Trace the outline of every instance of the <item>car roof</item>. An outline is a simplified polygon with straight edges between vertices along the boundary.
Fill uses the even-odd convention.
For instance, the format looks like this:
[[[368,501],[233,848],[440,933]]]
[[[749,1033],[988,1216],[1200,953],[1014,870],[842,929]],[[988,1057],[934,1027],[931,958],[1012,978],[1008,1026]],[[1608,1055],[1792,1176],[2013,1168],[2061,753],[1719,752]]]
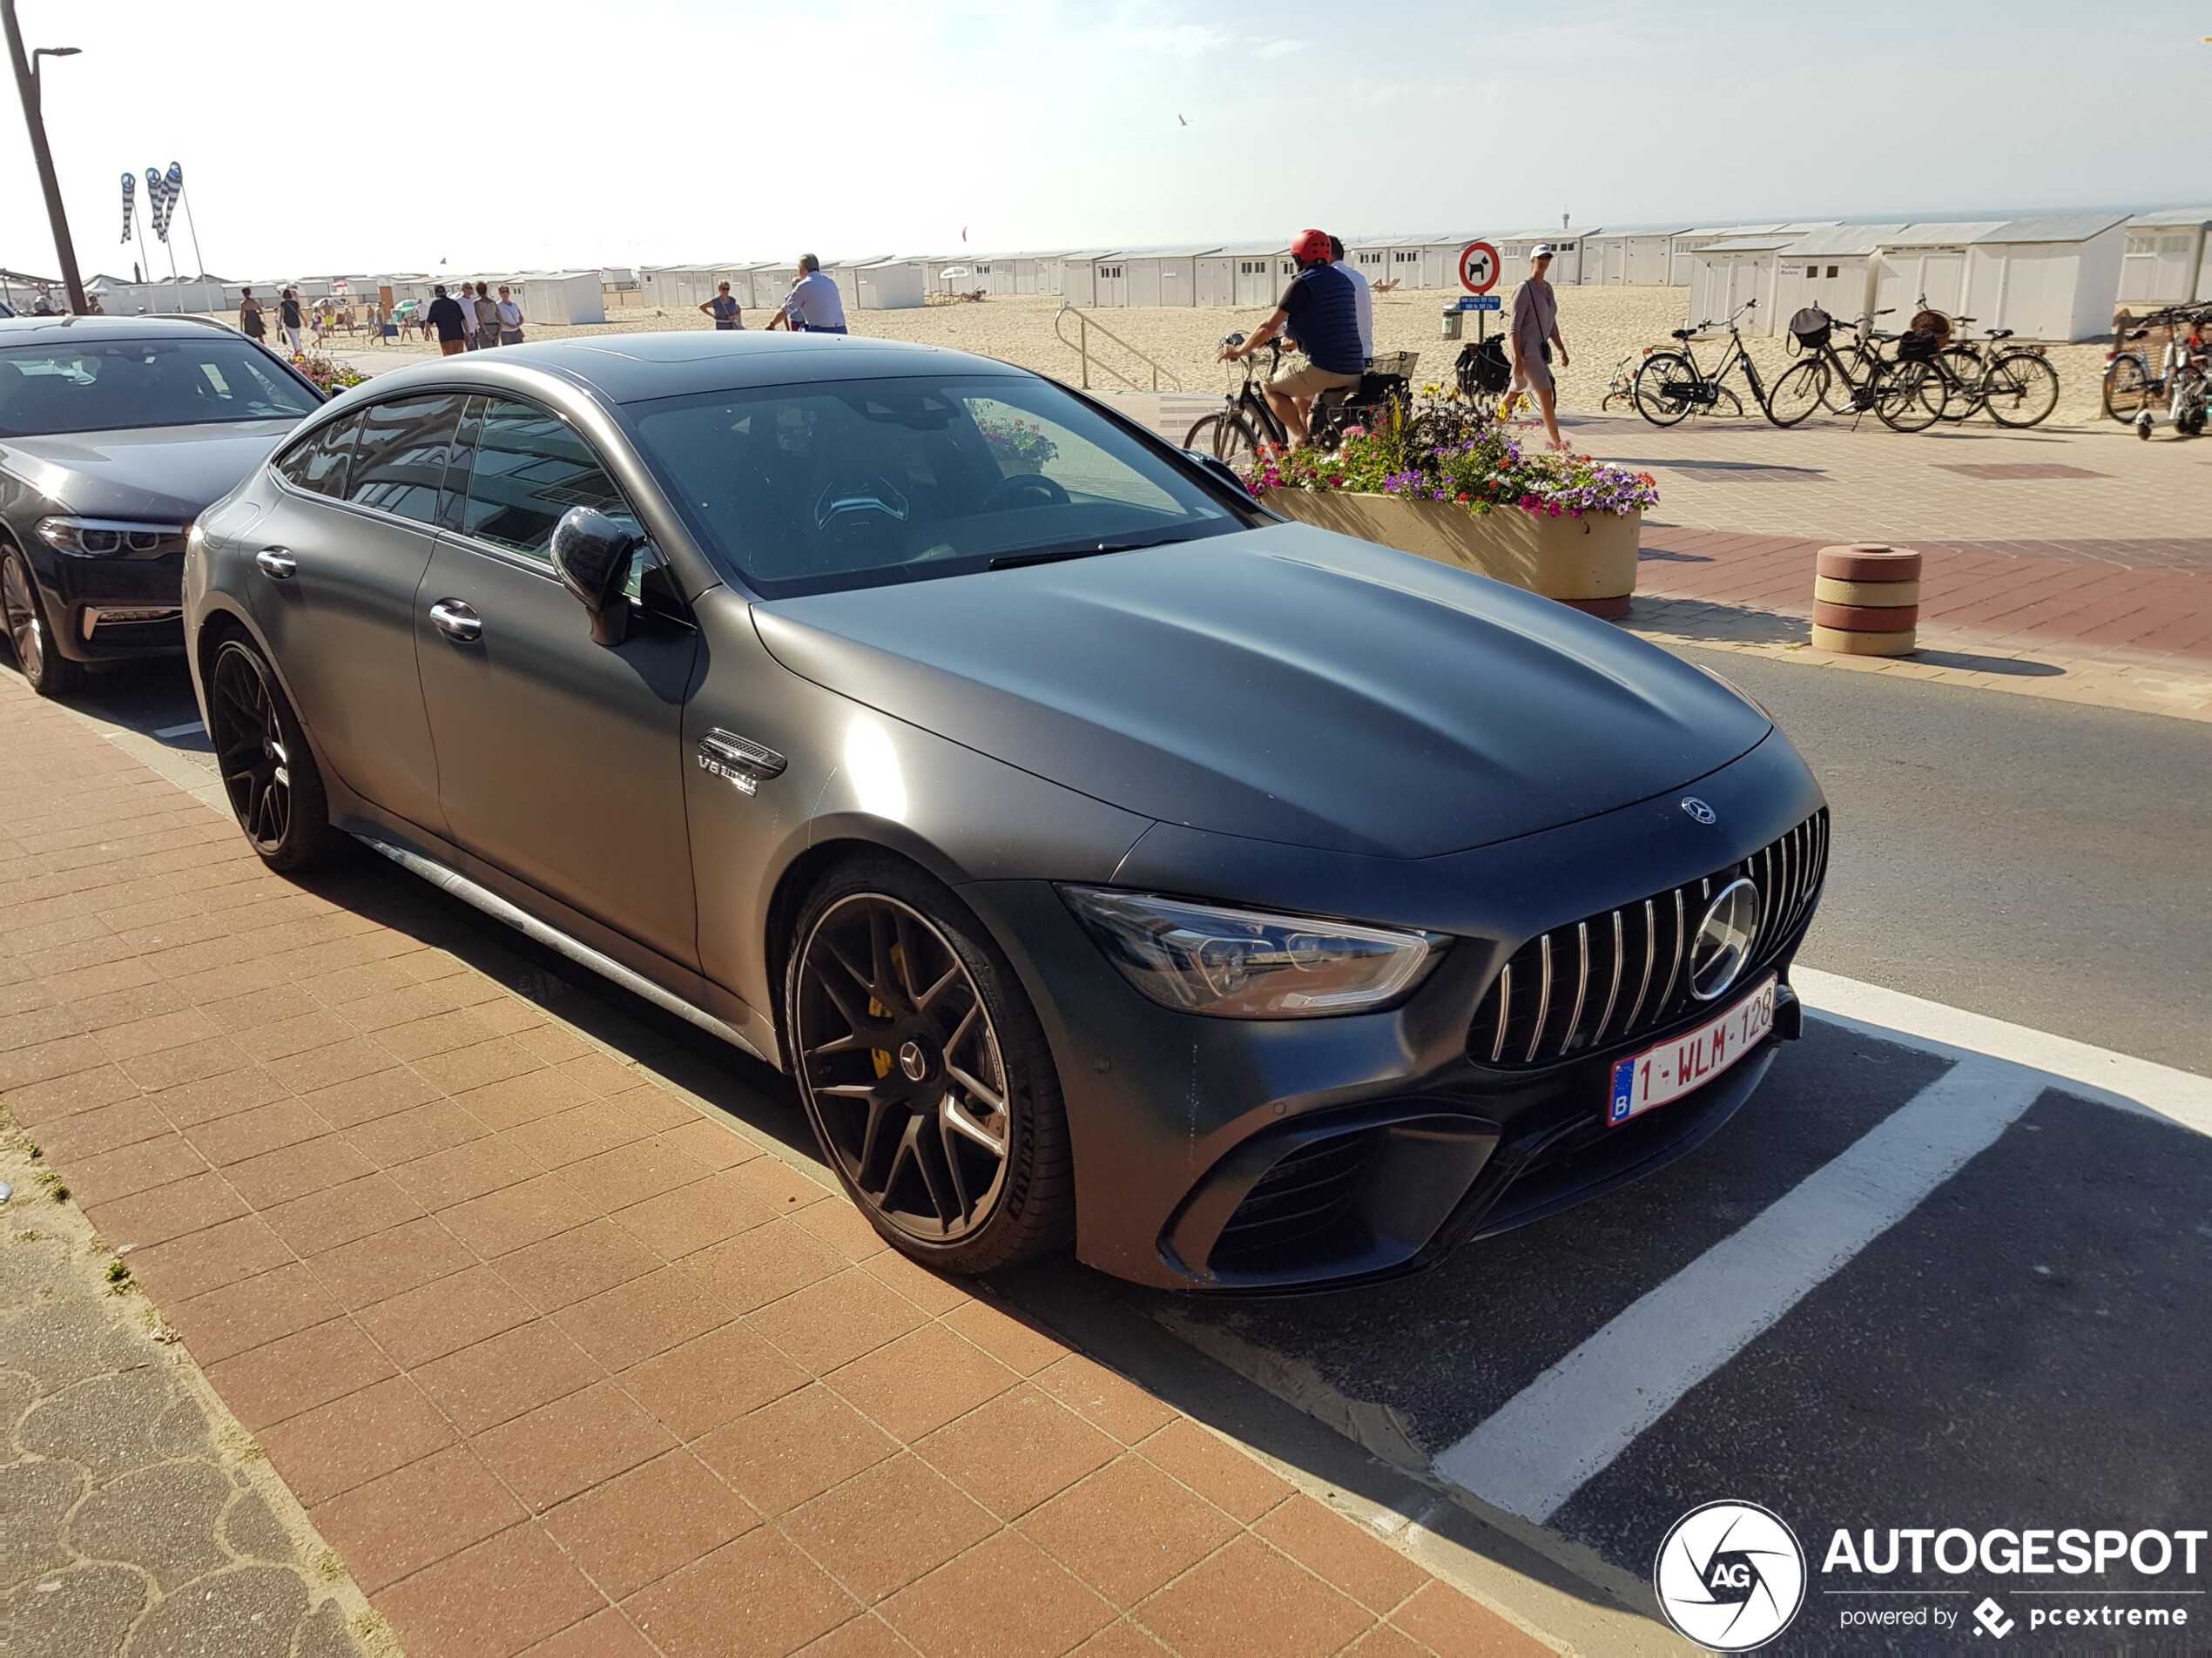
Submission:
[[[745,330],[686,329],[543,340],[481,353],[443,357],[377,376],[374,384],[401,387],[420,379],[463,382],[482,377],[489,391],[509,384],[501,371],[524,368],[552,373],[617,404],[667,397],[806,381],[939,374],[1029,376],[1032,372],[999,361],[943,347],[864,337]]]
[[[0,345],[24,344],[65,338],[99,340],[140,339],[166,335],[203,336],[210,327],[236,334],[227,325],[208,316],[64,316],[47,317],[22,315],[0,319]]]

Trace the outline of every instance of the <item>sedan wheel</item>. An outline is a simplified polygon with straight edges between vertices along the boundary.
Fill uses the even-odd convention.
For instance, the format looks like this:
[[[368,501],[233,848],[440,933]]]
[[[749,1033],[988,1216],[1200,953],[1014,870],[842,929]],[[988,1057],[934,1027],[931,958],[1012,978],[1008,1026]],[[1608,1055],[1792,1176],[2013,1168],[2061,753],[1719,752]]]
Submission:
[[[84,673],[83,665],[61,655],[51,644],[34,581],[20,553],[11,550],[0,555],[0,610],[18,668],[34,691],[49,698],[70,695],[81,687]]]
[[[953,901],[939,902],[926,878],[887,867],[860,873],[873,880],[833,882],[815,896],[803,916],[788,974],[788,1031],[800,1090],[824,1152],[880,1234],[917,1260],[956,1271],[984,1271],[1062,1241],[1071,1205],[1064,1120],[1042,1034],[1008,971]]]
[[[307,867],[325,857],[338,838],[327,823],[327,808],[319,772],[295,718],[265,662],[252,647],[233,639],[219,645],[209,679],[209,727],[220,776],[235,815],[258,854],[273,867],[287,872]]]

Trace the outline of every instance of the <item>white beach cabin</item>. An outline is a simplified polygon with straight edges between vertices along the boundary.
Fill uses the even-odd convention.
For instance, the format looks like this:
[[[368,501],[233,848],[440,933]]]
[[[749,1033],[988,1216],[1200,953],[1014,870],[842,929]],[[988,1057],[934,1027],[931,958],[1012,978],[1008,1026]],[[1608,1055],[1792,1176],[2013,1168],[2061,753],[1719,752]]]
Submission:
[[[1777,336],[1786,334],[1789,319],[1800,308],[1817,305],[1839,322],[1852,323],[1871,306],[1874,256],[1885,242],[1908,229],[1903,223],[1881,225],[1842,225],[1815,231],[1777,250],[1771,304],[1752,316],[1758,332]]]
[[[1124,304],[1125,275],[1123,255],[1116,249],[1080,251],[1062,255],[1057,262],[1059,281],[1056,290],[1067,304],[1084,307]]]
[[[1538,245],[1552,246],[1554,253],[1548,279],[1555,286],[1579,286],[1595,278],[1585,275],[1584,237],[1599,233],[1570,226],[1554,230],[1521,231],[1501,238],[1489,238],[1498,248],[1506,282],[1516,283],[1526,274],[1529,251]]]
[[[1885,329],[1902,329],[1922,302],[1953,316],[1970,308],[1965,304],[1968,246],[2003,224],[2003,220],[1913,223],[1885,239],[1875,258],[1875,291],[1872,308],[1890,313],[1881,320]]]
[[[2024,219],[2010,221],[1982,236],[1970,247],[1965,311],[1974,317],[1977,330],[2004,327],[2023,340],[2077,342],[2110,333],[2125,243],[2125,215],[2085,214]]]
[[[1664,286],[1669,284],[1672,239],[1685,231],[1678,227],[1605,231],[1583,237],[1581,253],[1581,280],[1583,285],[1622,286]]]
[[[1126,304],[1142,307],[1190,307],[1197,304],[1197,266],[1199,257],[1217,252],[1216,245],[1204,243],[1130,252],[1126,257]]]
[[[1748,300],[1757,299],[1759,307],[1737,324],[1750,333],[1767,332],[1775,308],[1775,276],[1781,250],[1800,239],[1800,233],[1779,231],[1720,239],[1689,253],[1688,320],[1692,324],[1724,322]]]
[[[2139,313],[2148,309],[2212,297],[2212,269],[2208,269],[2203,257],[2208,227],[2212,227],[2212,206],[2140,213],[2128,222],[2117,295],[2120,304]]]

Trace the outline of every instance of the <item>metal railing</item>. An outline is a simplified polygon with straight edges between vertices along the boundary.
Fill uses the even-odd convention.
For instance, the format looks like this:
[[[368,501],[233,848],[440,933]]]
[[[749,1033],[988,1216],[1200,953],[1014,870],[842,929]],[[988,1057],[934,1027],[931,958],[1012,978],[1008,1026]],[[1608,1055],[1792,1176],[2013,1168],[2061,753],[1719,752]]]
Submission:
[[[1082,365],[1080,384],[1084,390],[1091,389],[1090,374],[1094,367],[1132,389],[1161,392],[1163,377],[1170,383],[1164,389],[1184,390],[1179,377],[1103,325],[1064,300],[1054,316],[1055,333],[1063,345],[1078,353]],[[1150,370],[1150,385],[1147,388],[1109,361],[1094,359],[1089,340],[1093,330],[1123,349]],[[1077,338],[1070,340],[1065,333],[1063,320],[1072,315],[1078,324]]]

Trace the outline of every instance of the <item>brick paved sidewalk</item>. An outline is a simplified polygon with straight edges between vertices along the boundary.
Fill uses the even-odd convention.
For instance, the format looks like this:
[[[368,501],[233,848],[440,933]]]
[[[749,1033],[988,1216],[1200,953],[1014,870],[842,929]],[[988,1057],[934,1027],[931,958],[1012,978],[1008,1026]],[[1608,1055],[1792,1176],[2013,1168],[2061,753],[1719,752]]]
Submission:
[[[855,1213],[758,1136],[696,1107],[432,943],[435,924],[390,926],[342,901],[370,878],[343,873],[310,889],[264,872],[230,825],[7,676],[0,700],[0,1099],[26,1124],[151,1296],[414,1658],[749,1653],[984,1655],[1542,1653],[1542,1644],[1278,1476],[1264,1462],[964,1285],[938,1280],[885,1250]]]

